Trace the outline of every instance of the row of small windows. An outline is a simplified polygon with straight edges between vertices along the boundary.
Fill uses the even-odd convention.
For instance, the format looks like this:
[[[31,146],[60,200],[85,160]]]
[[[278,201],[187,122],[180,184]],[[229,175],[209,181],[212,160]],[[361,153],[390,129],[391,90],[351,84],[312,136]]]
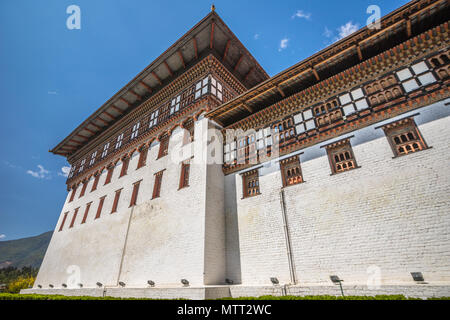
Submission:
[[[182,162],[180,177],[179,190],[184,188],[189,187],[190,163],[190,160]],[[160,197],[164,169],[154,174],[154,185],[152,195],[152,200]],[[132,192],[129,207],[134,207],[137,203],[137,199],[140,185],[143,180],[139,180],[133,184]],[[115,191],[114,198],[110,213],[112,214],[117,212],[120,198],[123,188]],[[101,216],[105,200],[107,196],[106,195],[99,198],[96,214],[94,220],[99,219]],[[92,204],[90,201],[86,206],[81,224],[85,224]],[[73,227],[80,208],[78,206],[74,211],[69,228]],[[62,231],[68,216],[69,212],[65,212],[58,231]],[[84,182],[79,198],[84,195],[88,182]],[[114,168],[113,168],[108,172],[108,176],[105,184],[110,183],[110,177]],[[94,181],[92,190],[96,189],[98,182],[99,174]],[[72,189],[71,197],[69,202],[72,201],[75,195],[77,188]]]
[[[412,118],[407,118],[384,126],[383,129],[394,154],[395,157],[401,156],[428,148],[415,123]],[[354,154],[350,143],[350,139],[345,139],[330,145],[325,146],[330,164],[332,174],[336,174],[358,168]],[[280,161],[280,168],[283,187],[294,185],[304,182],[303,179],[299,156],[298,155]],[[243,197],[245,198],[260,195],[258,170],[256,169],[247,172],[242,175],[243,181]]]
[[[166,136],[161,138],[160,143],[157,160],[168,154],[169,141],[170,137]],[[140,150],[138,162],[136,170],[141,168],[146,165],[146,163],[148,152],[148,148],[144,148]],[[194,123],[192,123],[187,125],[185,135],[183,140],[185,144],[189,143],[193,141],[194,127]],[[122,168],[119,177],[123,177],[127,174],[130,158],[125,156],[122,160]],[[107,169],[107,174],[104,185],[110,184],[115,167],[116,166],[112,166]],[[97,189],[99,179],[101,174],[97,174],[94,178],[94,182],[92,186],[91,192]],[[82,191],[79,196],[80,198],[84,196],[87,185],[89,180],[83,183]],[[73,202],[76,191],[76,187],[75,187],[69,200],[69,202]],[[187,175],[184,172],[185,171],[189,172],[189,168],[183,168],[183,175]],[[180,188],[184,187],[188,185],[187,181],[186,183],[180,185]],[[189,179],[183,178],[184,182]]]
[[[221,101],[223,101],[223,87],[221,83],[212,76],[210,75],[201,80],[193,87],[192,92],[195,92],[195,100],[209,93],[210,93],[216,97]],[[181,107],[187,105],[188,102],[192,102],[188,98],[185,92],[174,97],[169,104],[169,115],[172,115],[180,111]],[[158,119],[160,112],[160,108],[150,113],[148,129],[150,129],[158,124]],[[133,126],[130,138],[132,140],[138,137],[141,123],[137,122]],[[124,132],[118,135],[115,145],[115,151],[122,147],[124,138]],[[105,158],[108,154],[110,145],[108,141],[103,147],[101,158]],[[97,150],[91,155],[90,166],[94,164],[97,156]],[[77,172],[81,173],[84,169],[84,164],[85,160],[83,160]],[[69,178],[73,177],[74,172],[70,172]]]

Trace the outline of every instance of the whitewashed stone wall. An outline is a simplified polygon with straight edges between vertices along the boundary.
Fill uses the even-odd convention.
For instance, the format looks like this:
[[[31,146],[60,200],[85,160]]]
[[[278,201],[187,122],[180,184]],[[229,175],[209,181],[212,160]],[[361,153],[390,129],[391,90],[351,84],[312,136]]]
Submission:
[[[220,169],[220,165],[207,166],[205,162],[193,160],[206,156],[207,149],[200,146],[207,144],[202,138],[208,127],[208,119],[196,121],[195,128],[195,149],[190,144],[186,147],[188,151],[181,156],[181,143],[184,131],[179,128],[173,132],[170,140],[168,155],[157,160],[159,146],[157,142],[150,147],[146,166],[136,170],[139,157],[137,153],[130,161],[127,175],[119,178],[121,167],[120,162],[114,172],[111,183],[105,186],[106,173],[102,174],[96,191],[90,192],[94,180],[90,181],[84,197],[78,198],[82,187],[78,188],[74,201],[69,204],[68,196],[34,286],[40,285],[47,289],[49,284],[60,289],[63,283],[75,288],[81,282],[85,288],[95,287],[98,281],[106,286],[117,286],[120,280],[130,287],[147,287],[147,281],[152,280],[158,285],[181,286],[180,279],[187,279],[191,285],[201,285],[208,283],[225,282],[225,235],[223,211],[223,174]],[[179,190],[181,167],[181,161],[192,157],[189,187]],[[154,173],[164,170],[160,198],[151,199],[154,185]],[[136,207],[129,208],[133,183],[141,181]],[[117,213],[111,214],[115,191],[122,188]],[[78,280],[72,281],[66,269],[73,264],[80,271]],[[106,195],[101,218],[94,220],[100,197]],[[93,201],[86,224],[81,224],[86,204]],[[73,229],[68,227],[76,207],[80,207]],[[69,212],[63,231],[57,232],[65,212]],[[210,190],[214,191],[207,194],[207,179],[212,182]]]
[[[330,285],[329,275],[337,275],[348,284],[366,284],[369,277],[374,275],[373,265],[380,269],[381,285],[413,284],[410,272],[422,271],[426,282],[437,285],[450,283],[450,220],[449,216],[450,200],[450,154],[449,150],[450,122],[450,109],[442,102],[408,113],[421,113],[414,118],[430,149],[405,156],[395,158],[383,131],[375,128],[396,118],[342,136],[304,150],[300,158],[305,183],[285,188],[285,201],[296,276],[300,285]],[[290,283],[286,243],[284,236],[279,192],[282,185],[279,167],[277,163],[259,168],[261,195],[253,198],[242,199],[242,177],[238,174],[226,177],[226,199],[232,199],[232,191],[235,185],[237,204],[234,210],[231,204],[226,207],[227,235],[227,276],[244,285],[257,285],[270,284],[270,277],[277,277],[281,283]],[[360,168],[332,176],[325,150],[319,147],[336,140],[354,135],[351,140],[356,160]],[[237,247],[240,252],[240,262],[235,254]]]

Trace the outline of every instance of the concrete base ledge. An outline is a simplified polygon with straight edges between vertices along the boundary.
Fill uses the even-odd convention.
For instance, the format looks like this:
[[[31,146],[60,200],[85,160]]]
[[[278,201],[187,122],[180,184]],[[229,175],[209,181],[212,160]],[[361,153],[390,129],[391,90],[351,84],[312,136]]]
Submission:
[[[300,296],[309,296],[328,295],[341,296],[341,291],[339,286],[329,286],[325,285],[321,286],[256,286],[235,285],[229,286],[187,287],[183,288],[179,287],[143,288],[121,288],[117,287],[95,288],[69,289],[29,289],[21,290],[20,294],[66,295],[64,296],[89,296],[98,297],[107,296],[111,297],[132,298],[171,299],[188,299],[193,300],[216,299],[228,297],[238,298],[239,297],[256,297],[268,295],[277,296],[287,295]],[[450,297],[450,285],[437,285],[418,284],[414,285],[390,285],[382,286],[377,289],[370,289],[366,286],[358,285],[343,285],[343,292],[347,296],[401,295],[423,299],[433,297]]]

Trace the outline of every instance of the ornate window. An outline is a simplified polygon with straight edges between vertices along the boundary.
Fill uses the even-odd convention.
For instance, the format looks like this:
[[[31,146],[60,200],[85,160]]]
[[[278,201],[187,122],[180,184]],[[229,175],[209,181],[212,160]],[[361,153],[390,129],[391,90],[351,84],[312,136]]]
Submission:
[[[64,215],[64,216],[59,229],[59,232],[62,231],[66,220],[69,212],[65,212]]]
[[[93,154],[92,152],[91,158],[89,164],[89,166],[92,166],[95,162],[97,154],[97,152],[96,150]]]
[[[243,198],[246,198],[256,196],[260,194],[259,179],[258,170],[256,169],[248,172],[246,172],[242,174],[243,182]]]
[[[79,208],[76,208],[73,215],[69,228],[73,228],[77,215],[78,214]]]
[[[95,218],[96,219],[100,218],[102,209],[106,196],[104,196],[100,198],[99,203],[97,210],[97,212]]]
[[[274,143],[277,144],[279,143],[280,147],[281,146],[286,143],[287,143],[293,138],[295,138],[295,132],[293,124],[293,120],[291,117],[272,126],[273,135]]]
[[[151,128],[155,126],[156,124],[157,126],[158,120],[159,110],[157,110],[153,112],[150,116],[149,124],[149,128]]]
[[[133,184],[133,188],[132,195],[130,203],[130,207],[135,206],[137,202],[137,200],[139,189],[140,184],[142,180]]]
[[[84,196],[88,183],[88,181],[85,181],[83,184],[79,197],[80,198]]]
[[[112,166],[107,169],[107,175],[105,180],[105,184],[103,185],[106,185],[111,182],[112,177],[115,166]]]
[[[84,170],[84,166],[86,161],[86,159],[83,159],[80,165],[79,172],[78,170],[79,173],[83,171]]]
[[[411,92],[420,88],[420,86],[425,86],[432,83],[436,82],[435,78],[427,64],[423,61],[420,62],[413,65],[409,68],[405,68],[395,73],[397,76],[406,92]]]
[[[71,196],[69,200],[69,202],[72,202],[74,199],[76,193],[77,187],[78,186],[76,186],[72,188],[72,191]]]
[[[108,153],[108,149],[109,149],[110,144],[109,142],[105,144],[103,150],[102,154],[102,158],[106,157]]]
[[[299,155],[297,155],[280,161],[280,166],[282,177],[282,181],[284,187],[297,184],[302,183],[303,181],[302,173],[300,164]]]
[[[168,153],[169,140],[169,136],[167,135],[164,136],[160,138],[160,143],[158,155],[158,159],[163,157],[167,155]]]
[[[122,158],[122,163],[121,172],[119,177],[122,177],[127,174],[127,171],[130,158],[129,157],[126,157]]]
[[[331,168],[333,174],[335,174],[350,170],[357,168],[357,165],[350,142],[350,138],[347,138],[326,146],[325,147],[327,151],[328,156]]]
[[[97,189],[98,181],[99,183],[100,174],[95,174],[95,176],[93,184],[91,191],[92,192],[96,190]]]
[[[148,148],[144,146],[139,150],[140,152],[137,168],[138,169],[146,165],[146,161],[148,152]]]
[[[130,140],[132,140],[137,137],[139,132],[140,122],[136,123],[133,127],[131,136]]]
[[[186,160],[188,161],[183,162],[181,168],[180,180],[179,189],[181,189],[189,186],[189,182],[190,166],[190,160]]]
[[[211,94],[215,96],[221,101],[223,100],[223,88],[221,83],[215,79],[216,78],[211,77]]]
[[[117,137],[117,141],[115,147],[115,149],[117,149],[121,147],[123,139],[124,134],[123,133],[121,134]]]
[[[76,166],[75,166],[71,167],[71,168],[68,178],[71,178],[73,176],[76,169]]]
[[[161,189],[162,178],[164,170],[155,174],[155,180],[153,192],[152,199],[154,199],[160,197],[160,193]]]
[[[409,154],[415,152],[422,150],[429,148],[428,147],[415,123],[415,121],[411,118],[407,118],[396,122],[385,125],[383,128],[390,145],[395,156],[396,157]]]
[[[120,196],[122,189],[120,189],[116,191],[111,212],[111,214],[117,212],[118,203],[119,203]]]
[[[90,207],[92,203],[93,202],[88,202],[90,203],[87,203],[83,218],[81,224],[84,224],[86,221],[89,211]]]
[[[180,107],[181,95],[178,95],[178,96],[172,99],[170,106],[170,115],[171,115],[179,111]]]
[[[195,99],[197,99],[204,95],[208,93],[208,91],[209,77],[207,76],[202,80],[197,83],[195,87]]]

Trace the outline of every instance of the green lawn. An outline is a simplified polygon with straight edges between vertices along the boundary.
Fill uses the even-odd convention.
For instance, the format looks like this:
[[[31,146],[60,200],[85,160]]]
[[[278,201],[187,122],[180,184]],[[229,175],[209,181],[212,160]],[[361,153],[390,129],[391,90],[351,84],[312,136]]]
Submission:
[[[231,298],[217,299],[220,300],[422,300],[417,298],[408,298],[402,295],[381,295],[377,296],[348,296],[344,297],[328,296],[277,296],[246,297],[236,298]],[[40,295],[34,294],[24,295],[18,294],[0,293],[0,300],[159,300],[157,299],[147,299],[125,298],[103,297],[77,296],[47,295]],[[426,300],[450,300],[450,297],[444,297],[442,298],[430,298]]]

